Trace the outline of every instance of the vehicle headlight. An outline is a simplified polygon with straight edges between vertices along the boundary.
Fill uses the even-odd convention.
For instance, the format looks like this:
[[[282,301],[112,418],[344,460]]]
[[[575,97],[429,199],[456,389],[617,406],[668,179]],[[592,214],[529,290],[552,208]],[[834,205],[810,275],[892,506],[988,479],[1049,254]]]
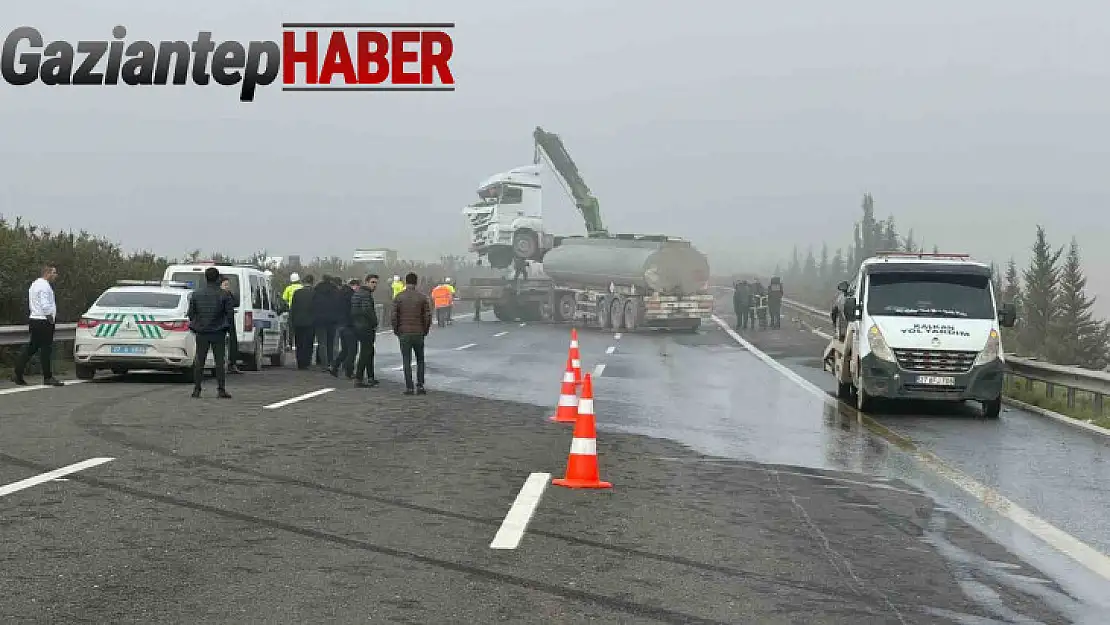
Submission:
[[[871,353],[881,360],[892,362],[896,362],[896,358],[891,350],[877,325],[872,325],[868,332],[868,342]]]
[[[983,350],[979,353],[974,362],[974,366],[983,365],[989,363],[1000,358],[1000,341],[998,331],[991,329],[987,342]]]

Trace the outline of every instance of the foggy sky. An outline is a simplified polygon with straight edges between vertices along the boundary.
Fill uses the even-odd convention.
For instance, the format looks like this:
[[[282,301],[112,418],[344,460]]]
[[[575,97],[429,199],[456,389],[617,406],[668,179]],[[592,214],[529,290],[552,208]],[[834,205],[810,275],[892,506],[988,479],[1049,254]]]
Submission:
[[[465,253],[466,225],[460,211],[486,176],[531,161],[534,125],[560,133],[598,198],[610,231],[664,232],[687,237],[709,254],[715,272],[772,266],[796,243],[847,245],[863,192],[873,193],[879,215],[895,213],[903,233],[912,227],[918,241],[1003,262],[1011,255],[1024,264],[1038,222],[1058,246],[1078,235],[1094,291],[1110,293],[1110,249],[1103,245],[1110,202],[1110,85],[1110,4],[1103,2],[978,1],[974,2],[805,1],[761,2],[626,0],[403,2],[251,0],[162,3],[115,0],[95,8],[76,1],[43,0],[6,5],[3,34],[21,24],[37,26],[49,40],[107,39],[116,23],[128,26],[128,39],[191,39],[202,29],[219,40],[279,39],[281,21],[455,20],[455,94],[298,94],[262,87],[254,103],[239,103],[237,87],[105,88],[0,87],[4,184],[0,185],[0,212],[55,227],[84,228],[137,248],[178,256],[195,247],[243,255],[265,248],[272,255],[349,255],[357,247],[394,247],[405,257],[436,258],[441,253]],[[583,224],[559,187],[549,180],[544,217],[560,233],[581,234]]]

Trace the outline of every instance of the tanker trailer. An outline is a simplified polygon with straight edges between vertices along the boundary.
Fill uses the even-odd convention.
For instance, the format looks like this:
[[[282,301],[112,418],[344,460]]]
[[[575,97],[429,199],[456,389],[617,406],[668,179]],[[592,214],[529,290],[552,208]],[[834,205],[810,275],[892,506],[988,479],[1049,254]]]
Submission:
[[[475,280],[468,286],[468,298],[492,303],[498,320],[571,322],[601,329],[630,331],[642,328],[668,328],[694,330],[713,313],[713,296],[708,292],[709,268],[707,258],[686,240],[663,236],[633,235],[612,235],[605,237],[561,237],[543,256],[541,274],[520,280]]]

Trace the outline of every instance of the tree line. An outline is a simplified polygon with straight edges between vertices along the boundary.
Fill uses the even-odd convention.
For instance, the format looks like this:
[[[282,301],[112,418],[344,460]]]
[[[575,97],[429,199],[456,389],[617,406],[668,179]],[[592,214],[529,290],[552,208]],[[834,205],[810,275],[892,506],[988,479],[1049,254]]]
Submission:
[[[1092,309],[1096,298],[1087,294],[1080,247],[1074,237],[1067,246],[1055,247],[1050,243],[1045,228],[1037,225],[1029,265],[1022,269],[1010,257],[1003,272],[991,262],[995,293],[1001,302],[1012,302],[1018,310],[1018,321],[1014,329],[1003,329],[1003,340],[1006,351],[1047,360],[1054,363],[1104,370],[1110,362],[1110,323],[1096,317]],[[837,282],[854,278],[863,260],[880,251],[927,252],[926,244],[915,238],[912,228],[903,236],[899,231],[893,214],[882,218],[876,216],[874,198],[868,193],[863,196],[861,217],[854,222],[851,243],[831,250],[827,243],[807,247],[804,254],[795,246],[791,258],[776,266],[775,274],[783,277],[789,297],[819,307],[831,306]],[[938,246],[932,245],[931,252],[939,253]]]
[[[266,251],[262,251],[243,259],[220,253],[203,254],[201,250],[193,250],[176,259],[145,251],[128,253],[119,245],[103,237],[86,232],[54,231],[24,222],[21,218],[7,220],[0,216],[0,325],[26,325],[28,310],[28,289],[32,281],[39,277],[44,263],[55,263],[60,275],[54,286],[59,322],[75,322],[104,290],[124,279],[160,280],[167,266],[180,262],[211,260],[221,264],[242,264],[265,268]],[[339,257],[315,258],[310,262],[271,268],[275,287],[279,292],[288,284],[291,272],[319,277],[326,275],[347,278],[361,277],[371,270],[381,273],[384,280],[413,271],[426,280],[439,280],[450,276],[460,283],[475,275],[488,275],[489,271],[460,256],[444,256],[434,263],[401,260],[387,265],[370,265],[345,261]],[[0,347],[0,362],[6,358]]]

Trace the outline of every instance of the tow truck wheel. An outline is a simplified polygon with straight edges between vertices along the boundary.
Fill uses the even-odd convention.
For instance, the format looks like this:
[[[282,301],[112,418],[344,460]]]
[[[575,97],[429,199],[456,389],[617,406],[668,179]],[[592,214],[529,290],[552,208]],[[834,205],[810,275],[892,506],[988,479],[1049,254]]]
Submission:
[[[558,298],[556,317],[556,321],[573,321],[575,317],[576,307],[576,301],[573,293],[564,293]]]
[[[873,409],[874,400],[860,385],[856,390],[856,407],[859,412],[868,413]]]
[[[96,371],[95,367],[84,365],[75,365],[75,374],[78,379],[83,380],[92,380],[95,376]]]
[[[982,402],[983,416],[988,419],[998,419],[1000,416],[1002,405],[1002,399],[1001,397],[991,400]]]
[[[640,310],[637,299],[629,299],[625,302],[623,315],[625,328],[629,331],[634,331],[640,326]]]
[[[614,297],[611,302],[610,307],[610,323],[613,330],[620,330],[624,329],[624,304],[621,298]]]

